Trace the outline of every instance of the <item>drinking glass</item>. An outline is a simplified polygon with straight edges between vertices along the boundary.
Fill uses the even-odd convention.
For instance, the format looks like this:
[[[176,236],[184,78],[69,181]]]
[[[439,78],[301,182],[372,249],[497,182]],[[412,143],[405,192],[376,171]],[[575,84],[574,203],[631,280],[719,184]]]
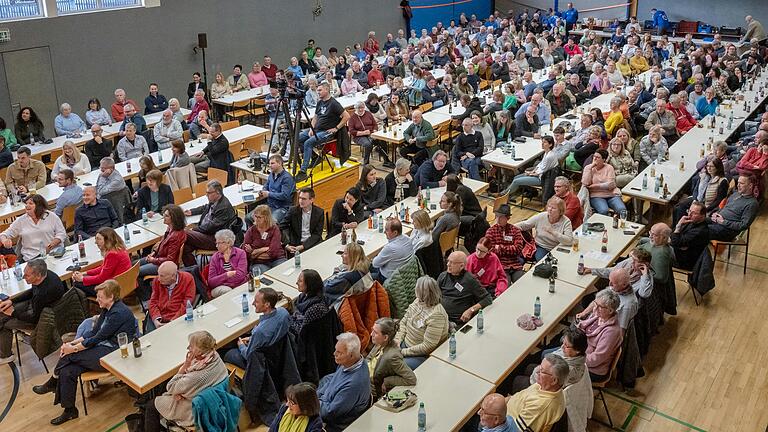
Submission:
[[[117,338],[120,349],[122,358],[127,358],[128,356],[128,337],[126,333],[122,332],[117,335]]]

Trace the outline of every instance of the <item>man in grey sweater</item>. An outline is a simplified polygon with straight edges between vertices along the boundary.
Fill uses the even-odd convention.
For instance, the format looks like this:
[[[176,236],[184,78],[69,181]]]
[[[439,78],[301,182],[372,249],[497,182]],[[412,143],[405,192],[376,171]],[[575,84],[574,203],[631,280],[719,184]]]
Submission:
[[[742,231],[748,228],[757,216],[757,212],[759,208],[759,204],[754,195],[754,187],[756,180],[751,176],[739,176],[737,184],[737,191],[733,192],[729,198],[724,208],[712,214],[708,222],[709,236],[711,240],[731,241]]]

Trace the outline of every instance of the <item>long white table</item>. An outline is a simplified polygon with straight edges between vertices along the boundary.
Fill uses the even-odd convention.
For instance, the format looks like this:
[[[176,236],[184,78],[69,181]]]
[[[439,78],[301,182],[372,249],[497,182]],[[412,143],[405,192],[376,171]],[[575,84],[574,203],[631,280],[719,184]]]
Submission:
[[[255,137],[266,135],[269,130],[251,125],[244,125],[223,132],[224,136],[232,143]],[[126,179],[137,177],[140,170],[139,158],[133,158],[116,164],[116,170]],[[49,205],[54,205],[64,190],[55,182],[49,184],[42,188],[37,190],[37,193],[45,198]],[[13,205],[8,201],[0,206],[0,219],[11,218],[24,213],[24,203]],[[160,169],[169,167],[172,154],[171,148],[149,154]],[[89,185],[95,185],[100,172],[97,168],[87,173],[76,177],[77,184],[81,186]],[[191,155],[203,150],[207,144],[208,139],[192,140],[186,143],[187,153]],[[131,166],[131,172],[128,171],[128,162]]]
[[[251,305],[254,294],[247,291],[247,283],[201,306],[204,315],[200,317],[196,310],[194,320],[186,321],[184,315],[158,329],[141,337],[142,356],[136,359],[130,346],[128,358],[122,358],[119,349],[101,358],[101,365],[136,391],[143,394],[174,375],[185,360],[189,334],[196,331],[205,330],[213,335],[219,347],[233,340],[238,336],[245,333],[258,324],[261,314],[256,313]],[[299,295],[299,291],[274,280],[270,287],[293,299]],[[248,297],[250,311],[246,317],[242,314],[241,299],[244,292]]]

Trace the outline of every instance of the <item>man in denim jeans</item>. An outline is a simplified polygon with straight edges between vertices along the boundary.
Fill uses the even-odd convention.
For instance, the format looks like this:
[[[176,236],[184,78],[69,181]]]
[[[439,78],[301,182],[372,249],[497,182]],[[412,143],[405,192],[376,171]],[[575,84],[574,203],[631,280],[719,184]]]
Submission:
[[[323,83],[318,86],[318,94],[319,98],[315,110],[315,114],[312,120],[312,128],[302,130],[299,140],[303,148],[303,158],[300,172],[296,176],[296,183],[306,180],[307,176],[306,170],[309,166],[312,159],[314,147],[322,146],[326,141],[330,139],[336,134],[338,130],[345,126],[350,116],[336,99],[331,97],[329,87],[327,83]]]

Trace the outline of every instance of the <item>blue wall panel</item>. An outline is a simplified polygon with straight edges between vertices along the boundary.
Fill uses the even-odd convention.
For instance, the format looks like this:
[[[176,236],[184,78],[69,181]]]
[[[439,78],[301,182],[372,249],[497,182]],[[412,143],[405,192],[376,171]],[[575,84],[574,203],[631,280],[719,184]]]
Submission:
[[[439,21],[443,22],[444,26],[447,27],[451,19],[457,19],[462,12],[469,18],[472,14],[476,14],[479,19],[486,19],[491,13],[491,0],[413,0],[410,2],[413,13],[413,17],[411,21],[411,28],[417,30],[417,35],[421,35],[421,29],[425,28],[429,31]],[[425,8],[421,8],[421,6],[429,6]]]

